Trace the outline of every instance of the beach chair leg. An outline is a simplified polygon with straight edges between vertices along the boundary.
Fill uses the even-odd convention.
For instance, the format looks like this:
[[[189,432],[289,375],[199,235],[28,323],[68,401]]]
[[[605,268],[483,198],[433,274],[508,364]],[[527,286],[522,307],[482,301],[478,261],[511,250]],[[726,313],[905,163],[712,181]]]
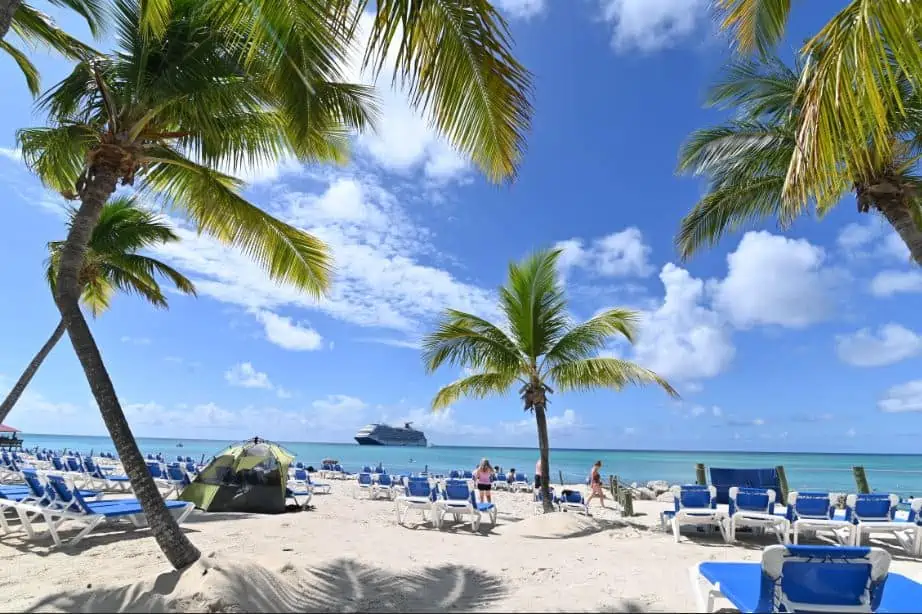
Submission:
[[[675,543],[679,543],[680,539],[680,528],[678,518],[674,517],[672,520],[672,529]]]
[[[87,524],[81,531],[68,542],[68,546],[75,546],[85,537],[97,527],[106,517],[99,515],[94,517],[92,516],[87,518]]]
[[[689,576],[692,590],[695,597],[696,607],[696,611],[700,613],[709,612],[711,611],[710,606],[711,598],[709,594],[708,598],[708,602],[706,606],[704,594],[703,596],[702,589],[700,578],[700,572],[697,564],[689,568]]]
[[[42,514],[44,518],[53,542],[56,547],[62,546],[62,542],[58,532],[58,527],[63,523],[64,517],[62,517],[56,520],[54,517],[54,512],[49,510],[50,511],[43,511]]]
[[[182,524],[194,510],[194,504],[188,503],[179,514],[177,518],[177,523]]]

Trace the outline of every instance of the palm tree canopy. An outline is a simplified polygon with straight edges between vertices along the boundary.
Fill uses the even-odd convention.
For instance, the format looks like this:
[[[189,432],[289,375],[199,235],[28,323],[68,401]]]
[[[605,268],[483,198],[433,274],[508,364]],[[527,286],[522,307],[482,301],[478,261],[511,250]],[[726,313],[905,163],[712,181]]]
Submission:
[[[41,45],[72,59],[81,59],[95,53],[91,48],[59,28],[50,17],[24,1],[18,6],[9,28],[24,42],[30,45]],[[48,0],[50,4],[73,10],[85,19],[93,36],[98,36],[105,21],[104,3],[99,0]],[[9,55],[19,67],[33,96],[38,95],[40,90],[39,74],[37,69],[24,52],[6,40],[0,40],[0,49]]]
[[[901,106],[909,112],[894,111],[888,117],[888,147],[879,147],[876,142],[865,143],[869,164],[860,175],[853,175],[846,164],[837,165],[824,180],[824,190],[810,190],[794,201],[785,198],[785,183],[788,170],[797,150],[797,127],[805,110],[797,89],[805,68],[799,65],[789,67],[773,56],[758,60],[739,60],[729,65],[722,79],[712,87],[708,101],[714,107],[736,109],[735,118],[721,125],[694,131],[680,151],[678,171],[705,176],[708,182],[706,193],[682,221],[676,242],[681,256],[686,259],[703,246],[713,246],[726,234],[771,218],[784,227],[814,207],[821,217],[857,184],[868,178],[887,176],[904,187],[920,186],[920,180],[912,174],[922,141],[922,101],[907,79],[900,78]],[[908,202],[918,211],[921,205],[917,197]]]
[[[922,48],[919,44],[922,25],[922,3],[903,0],[851,0],[801,50],[807,62],[797,89],[801,113],[794,132],[796,147],[786,172],[783,197],[792,202],[807,200],[811,193],[822,201],[829,201],[837,195],[838,183],[835,178],[842,165],[851,177],[867,177],[876,162],[875,156],[891,157],[890,129],[893,112],[906,113],[900,82],[904,75],[922,75]],[[782,37],[792,4],[791,0],[717,0],[717,6],[723,13],[723,27],[729,29],[745,54],[756,50],[765,56]],[[867,146],[869,140],[877,145],[873,153]]]
[[[570,391],[609,388],[620,390],[629,385],[656,384],[672,396],[679,396],[667,382],[651,371],[629,361],[597,355],[614,337],[622,337],[632,343],[636,335],[637,313],[626,309],[609,309],[582,323],[574,324],[567,311],[567,302],[556,270],[561,250],[543,250],[518,263],[510,263],[507,283],[500,289],[500,309],[505,319],[500,327],[478,316],[451,309],[445,311],[436,328],[423,342],[423,357],[427,371],[431,373],[446,364],[470,369],[475,372],[444,387],[437,394],[432,403],[434,409],[444,408],[462,397],[480,398],[505,393],[515,384],[522,384],[521,394],[527,410],[546,405],[546,396],[555,390]]]
[[[396,50],[395,80],[406,86],[413,104],[425,112],[453,146],[471,158],[491,180],[497,181],[515,175],[531,120],[531,74],[513,57],[508,26],[488,0],[376,0],[362,64],[378,75],[386,65],[389,51]],[[278,95],[285,111],[304,125],[303,100],[316,98],[313,75],[328,73],[331,67],[342,66],[360,35],[359,22],[371,3],[367,0],[332,0],[322,3],[299,0],[249,0],[233,3],[216,0],[201,0],[202,8],[224,27],[245,34],[248,44],[245,65],[256,74],[265,74],[268,86]],[[181,0],[146,0],[142,5],[141,30],[145,37],[165,37],[171,15]]]
[[[264,267],[273,279],[288,282],[313,295],[320,295],[329,285],[332,264],[323,242],[269,215],[240,196],[241,181],[216,169],[269,163],[286,154],[319,161],[339,158],[351,131],[364,128],[369,121],[369,89],[341,82],[335,68],[310,76],[317,96],[302,100],[301,116],[310,115],[309,122],[289,115],[263,79],[248,76],[240,59],[248,45],[244,35],[227,28],[215,27],[196,0],[174,0],[168,29],[157,40],[142,36],[138,0],[114,0],[113,9],[118,48],[113,54],[78,63],[70,74],[43,95],[38,102],[52,120],[52,127],[20,130],[17,137],[25,160],[48,186],[72,198],[79,197],[86,184],[86,170],[99,159],[116,167],[120,180],[151,200],[183,211],[202,231],[241,249]]]
[[[141,250],[180,240],[165,221],[145,210],[138,208],[133,198],[119,197],[107,203],[102,210],[99,222],[93,231],[79,277],[82,290],[81,300],[95,318],[107,309],[115,291],[139,295],[157,307],[167,308],[168,303],[157,280],[157,275],[169,279],[180,293],[196,296],[196,291],[192,282],[179,272],[159,260],[136,253]],[[53,295],[58,272],[58,266],[64,241],[56,241],[48,243],[49,255],[46,266],[46,276]],[[71,223],[76,212],[71,210]]]

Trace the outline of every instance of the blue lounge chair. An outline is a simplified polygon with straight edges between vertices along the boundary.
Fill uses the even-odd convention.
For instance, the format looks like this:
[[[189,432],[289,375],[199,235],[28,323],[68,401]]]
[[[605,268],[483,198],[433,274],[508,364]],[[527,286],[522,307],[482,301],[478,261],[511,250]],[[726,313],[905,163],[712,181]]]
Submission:
[[[521,472],[516,472],[513,482],[510,486],[510,490],[514,492],[518,492],[520,490],[528,491],[531,487],[528,481],[526,474]]]
[[[478,531],[481,523],[482,514],[487,513],[491,519],[492,523],[495,524],[496,514],[496,508],[494,504],[477,504],[473,496],[474,494],[466,480],[453,480],[449,479],[445,483],[440,496],[433,504],[433,520],[437,528],[441,528],[445,516],[451,514],[459,523],[464,515],[470,517],[472,531]]]
[[[535,489],[533,493],[534,510],[535,514],[541,514],[544,512],[543,501],[543,493],[541,489]],[[560,500],[556,495],[553,487],[549,487],[549,490],[551,501],[555,511],[560,511]]]
[[[717,499],[716,487],[712,486],[685,485],[672,487],[675,508],[670,519],[675,542],[679,543],[681,528],[685,526],[702,527],[708,530],[719,529],[725,541],[727,540],[726,513],[716,509]]]
[[[776,495],[775,490],[762,488],[731,487],[728,492],[729,500],[728,524],[725,533],[728,542],[735,541],[737,529],[743,527],[748,527],[758,531],[771,531],[776,535],[780,543],[788,543],[789,523],[786,517],[774,514],[774,507]]]
[[[390,500],[394,498],[395,492],[394,488],[395,484],[391,476],[385,472],[377,475],[377,480],[373,483],[370,495],[371,498],[377,498],[380,496]]]
[[[459,470],[450,470],[449,475],[449,479],[461,479],[461,471]]]
[[[560,511],[572,511],[589,514],[588,506],[585,498],[581,491],[571,490],[563,490],[558,501]]]
[[[894,494],[852,494],[847,496],[847,505],[852,511],[852,520],[854,524],[853,537],[853,545],[860,546],[864,534],[879,533],[889,533],[898,535],[907,529],[907,521],[896,519],[897,507],[899,503],[899,497]]]
[[[472,480],[473,478],[473,472],[469,470],[464,470],[461,477],[464,479],[468,480]]]
[[[306,483],[311,487],[312,491],[316,494],[330,494],[332,491],[332,485],[327,482],[313,480],[309,472],[304,471],[304,474]]]
[[[788,498],[788,519],[791,523],[794,544],[798,544],[800,533],[815,534],[820,531],[831,531],[841,545],[849,545],[853,543],[852,530],[851,509],[847,507],[840,515],[835,506],[838,497],[835,493],[823,492],[790,492]]]
[[[364,493],[366,497],[371,498],[373,482],[370,472],[362,472],[357,475],[356,480],[356,487],[353,491],[353,497],[357,498],[360,493]]]
[[[117,499],[108,501],[92,502],[86,500],[79,490],[72,489],[61,476],[49,475],[48,482],[55,494],[56,500],[62,505],[37,506],[44,518],[55,545],[60,547],[63,543],[57,531],[62,523],[69,520],[83,524],[84,528],[68,542],[74,546],[100,524],[105,521],[127,519],[136,527],[144,526],[146,519],[139,501],[135,499]],[[194,509],[194,504],[180,501],[164,501],[165,506],[177,516],[177,522],[181,524]]]
[[[888,573],[891,555],[879,548],[825,546],[775,545],[764,549],[761,563],[724,562],[704,562],[691,568],[690,574],[699,612],[713,612],[715,598],[724,597],[742,613],[807,612],[918,612],[922,601],[922,585],[898,574]],[[712,586],[706,593],[701,590],[701,577]]]
[[[432,514],[434,503],[437,497],[437,490],[432,488],[427,478],[418,478],[410,477],[407,482],[404,488],[404,494],[397,497],[395,500],[397,519],[397,524],[403,524],[409,511],[413,509],[420,511],[425,521],[426,513]],[[400,512],[403,507],[403,513]],[[435,524],[434,518],[432,523]]]

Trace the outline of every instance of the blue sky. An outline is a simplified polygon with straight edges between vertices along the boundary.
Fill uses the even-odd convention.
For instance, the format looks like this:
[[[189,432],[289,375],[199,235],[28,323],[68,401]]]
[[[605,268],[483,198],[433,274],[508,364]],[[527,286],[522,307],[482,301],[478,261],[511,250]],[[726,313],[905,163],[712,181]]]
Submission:
[[[688,262],[678,262],[672,242],[679,220],[702,193],[701,182],[674,174],[678,146],[691,130],[720,121],[720,113],[703,108],[704,90],[730,55],[702,0],[501,0],[496,3],[510,19],[519,57],[536,75],[535,117],[519,179],[511,186],[491,186],[439,139],[397,93],[382,87],[383,116],[378,133],[357,137],[353,162],[347,167],[304,167],[290,161],[246,172],[251,200],[328,241],[339,271],[331,297],[320,303],[271,282],[243,256],[181,226],[182,242],[156,252],[196,281],[199,299],[170,295],[171,310],[160,312],[133,298],[117,297],[110,311],[91,324],[131,423],[137,435],[220,439],[259,435],[288,440],[347,442],[364,422],[414,420],[435,444],[533,445],[534,419],[521,411],[517,397],[462,402],[437,415],[425,409],[438,387],[461,375],[450,368],[426,377],[415,342],[445,306],[491,314],[508,263],[539,247],[562,244],[573,313],[582,319],[607,306],[626,305],[642,310],[645,322],[637,346],[611,348],[669,377],[684,397],[676,403],[655,389],[558,396],[550,407],[551,444],[559,447],[758,450],[917,451],[922,431],[922,382],[917,374],[922,341],[915,324],[922,281],[900,244],[878,218],[857,215],[851,198],[821,222],[805,217],[783,233],[773,224],[734,235]],[[64,237],[60,202],[24,170],[13,148],[16,128],[42,123],[11,60],[0,58],[0,80],[7,88],[0,106],[0,163],[5,221],[0,230],[4,298],[0,302],[0,390],[11,384],[57,323],[57,315],[42,276],[45,242]],[[32,433],[105,434],[70,343],[64,341],[53,353],[7,422]],[[799,3],[786,47],[816,30],[831,15],[826,3]],[[69,65],[61,59],[37,55],[46,87],[64,74]],[[61,16],[70,31],[84,33],[78,21]]]

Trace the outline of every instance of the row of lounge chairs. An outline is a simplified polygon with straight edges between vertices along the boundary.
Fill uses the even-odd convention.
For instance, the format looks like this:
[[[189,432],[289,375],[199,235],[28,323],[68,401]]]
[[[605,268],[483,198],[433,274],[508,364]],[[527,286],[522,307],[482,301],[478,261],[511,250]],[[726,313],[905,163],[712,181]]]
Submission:
[[[902,547],[911,554],[922,555],[922,499],[914,499],[907,510],[899,511],[899,499],[896,495],[882,494],[852,494],[845,497],[844,508],[839,507],[839,494],[824,492],[793,492],[789,494],[788,505],[776,510],[776,494],[772,489],[734,487],[729,490],[730,503],[726,511],[718,509],[715,487],[691,485],[673,488],[675,509],[663,512],[661,519],[664,527],[669,524],[678,543],[681,527],[701,527],[719,530],[727,542],[734,542],[739,529],[746,528],[774,533],[782,543],[787,543],[791,534],[796,545],[801,535],[814,535],[820,532],[829,532],[842,546],[860,546],[863,536],[873,533],[888,533],[894,535]]]
[[[477,532],[484,518],[490,519],[491,527],[495,526],[498,512],[495,503],[477,502],[475,491],[471,489],[468,481],[464,479],[448,479],[441,483],[431,484],[428,477],[407,477],[402,488],[403,494],[396,497],[395,501],[397,520],[398,524],[404,524],[410,510],[419,511],[425,521],[427,513],[434,527],[441,529],[447,516],[451,516],[457,522],[461,522],[465,517],[469,519],[472,531]]]

